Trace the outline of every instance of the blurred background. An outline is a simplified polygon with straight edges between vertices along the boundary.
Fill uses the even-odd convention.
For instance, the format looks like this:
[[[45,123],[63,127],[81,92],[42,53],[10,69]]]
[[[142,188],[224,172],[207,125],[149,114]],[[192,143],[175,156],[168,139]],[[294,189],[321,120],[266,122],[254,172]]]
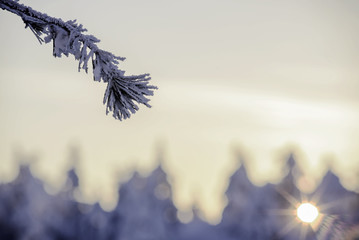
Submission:
[[[118,184],[129,179],[134,170],[147,177],[160,163],[170,177],[174,204],[181,211],[190,211],[194,203],[201,210],[203,219],[213,224],[219,223],[228,200],[224,195],[229,183],[229,178],[238,168],[238,151],[245,160],[249,179],[258,187],[268,182],[277,184],[284,176],[283,168],[290,153],[294,153],[309,182],[307,192],[316,187],[330,165],[346,189],[353,190],[358,189],[359,163],[359,46],[359,1],[230,1],[170,1],[154,0],[56,1],[28,0],[21,2],[35,9],[66,21],[76,19],[93,35],[101,40],[100,48],[127,58],[119,67],[129,74],[151,73],[152,83],[160,88],[151,99],[152,108],[141,107],[139,111],[129,119],[121,122],[106,115],[102,100],[106,85],[92,80],[92,75],[77,71],[77,62],[71,57],[53,58],[52,44],[40,45],[29,29],[25,30],[22,20],[10,12],[0,11],[1,44],[0,49],[0,180],[5,183],[14,180],[18,173],[17,152],[30,156],[32,172],[46,183],[50,192],[55,192],[63,187],[66,181],[66,172],[73,163],[68,156],[74,147],[79,150],[80,160],[76,163],[82,192],[81,201],[88,203],[99,202],[104,209],[114,209],[118,199]]]

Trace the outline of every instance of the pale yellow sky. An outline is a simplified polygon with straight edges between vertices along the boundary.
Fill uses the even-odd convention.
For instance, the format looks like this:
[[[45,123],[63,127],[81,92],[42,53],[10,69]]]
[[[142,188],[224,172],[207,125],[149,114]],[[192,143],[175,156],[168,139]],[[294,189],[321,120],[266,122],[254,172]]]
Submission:
[[[232,152],[234,147],[240,148],[248,159],[251,179],[258,184],[279,179],[282,160],[291,148],[296,148],[302,164],[310,174],[320,177],[324,170],[321,165],[324,159],[334,159],[334,166],[348,187],[353,187],[349,178],[359,171],[359,76],[358,19],[359,3],[355,1],[153,1],[58,1],[28,0],[27,4],[38,10],[66,20],[77,19],[94,35],[102,40],[99,47],[128,58],[120,67],[130,74],[151,73],[153,84],[159,87],[151,101],[153,108],[148,109],[143,106],[131,119],[121,122],[106,115],[102,100],[105,84],[93,82],[91,74],[77,73],[77,63],[72,57],[58,59],[52,58],[52,44],[40,46],[36,39],[16,15],[1,11],[0,16],[1,43],[0,48],[0,159],[3,178],[10,172],[14,147],[21,147],[26,153],[38,155],[39,160],[35,165],[36,173],[52,182],[60,178],[68,161],[68,147],[73,144],[80,146],[82,159],[80,166],[84,192],[89,199],[113,202],[117,180],[114,175],[126,176],[129,170],[138,169],[145,174],[157,165],[156,149],[159,142],[164,143],[165,155],[164,166],[173,180],[175,204],[181,209],[188,209],[195,200],[211,222],[217,222],[225,202],[223,196],[229,176],[238,166]]]

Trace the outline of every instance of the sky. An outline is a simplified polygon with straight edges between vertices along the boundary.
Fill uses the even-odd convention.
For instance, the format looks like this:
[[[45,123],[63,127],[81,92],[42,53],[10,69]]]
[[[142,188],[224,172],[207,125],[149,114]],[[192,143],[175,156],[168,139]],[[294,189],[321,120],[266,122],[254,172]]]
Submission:
[[[118,179],[126,179],[132,171],[136,170],[145,175],[157,166],[160,153],[163,166],[170,176],[174,192],[174,201],[179,210],[188,210],[195,202],[203,212],[207,220],[213,223],[218,222],[226,201],[223,194],[228,184],[228,178],[239,166],[238,153],[244,158],[251,180],[258,185],[279,180],[282,174],[284,161],[290,152],[294,152],[304,170],[316,181],[326,172],[325,163],[329,163],[339,175],[347,188],[354,189],[359,170],[359,45],[359,1],[303,1],[273,0],[175,1],[153,0],[56,1],[30,0],[20,2],[51,16],[69,20],[77,19],[93,35],[100,39],[99,47],[127,59],[118,66],[128,74],[151,73],[151,83],[159,88],[151,99],[152,109],[141,105],[139,111],[129,119],[121,122],[106,114],[102,100],[106,84],[92,81],[92,75],[77,71],[77,63],[73,57],[53,58],[52,44],[40,45],[18,16],[0,10],[1,43],[0,48],[0,177],[7,182],[16,175],[15,155],[20,152],[34,157],[33,172],[53,185],[62,184],[64,171],[69,167],[69,148],[77,146],[81,158],[78,168],[86,201],[99,201],[109,209],[115,202]]]

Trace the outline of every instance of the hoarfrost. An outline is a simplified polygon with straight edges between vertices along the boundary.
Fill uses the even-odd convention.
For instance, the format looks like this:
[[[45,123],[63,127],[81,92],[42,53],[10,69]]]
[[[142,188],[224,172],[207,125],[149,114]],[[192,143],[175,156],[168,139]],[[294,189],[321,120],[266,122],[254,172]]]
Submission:
[[[103,103],[106,104],[106,114],[113,111],[113,117],[120,120],[128,118],[139,109],[138,104],[143,104],[150,108],[148,96],[152,96],[154,91],[157,87],[149,84],[151,77],[147,74],[126,76],[124,71],[118,68],[119,61],[125,61],[124,57],[116,56],[109,52],[99,49],[96,44],[100,41],[92,35],[82,34],[87,31],[81,24],[76,23],[76,19],[65,22],[60,19],[51,17],[45,14],[36,11],[31,8],[18,3],[14,0],[0,0],[0,8],[11,12],[21,17],[25,24],[25,28],[30,28],[40,43],[44,42],[46,43],[53,42],[53,55],[56,57],[67,56],[70,54],[74,55],[75,59],[79,61],[78,70],[84,69],[88,73],[88,63],[91,59],[92,63],[93,73],[95,81],[102,81],[108,84],[104,97]]]

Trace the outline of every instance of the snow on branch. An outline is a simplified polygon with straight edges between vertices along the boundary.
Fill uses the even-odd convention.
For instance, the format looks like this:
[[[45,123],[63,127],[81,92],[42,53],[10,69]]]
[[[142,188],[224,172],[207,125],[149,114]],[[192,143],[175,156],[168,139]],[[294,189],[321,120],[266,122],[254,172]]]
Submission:
[[[96,44],[100,41],[92,35],[85,35],[86,29],[80,24],[76,23],[76,20],[64,22],[62,19],[54,18],[34,10],[31,8],[18,3],[17,0],[0,0],[0,7],[21,17],[25,24],[25,28],[29,28],[34,34],[40,43],[46,43],[53,42],[53,53],[54,57],[68,56],[70,54],[74,55],[75,59],[79,61],[78,70],[84,69],[87,74],[91,58],[94,80],[97,81],[102,81],[108,84],[104,96],[103,104],[107,104],[106,113],[112,112],[114,118],[121,120],[128,118],[138,110],[138,103],[150,107],[148,96],[152,96],[156,86],[149,85],[150,78],[149,74],[125,76],[125,72],[118,68],[119,61],[124,61],[125,58],[116,56],[109,52],[99,49]]]

